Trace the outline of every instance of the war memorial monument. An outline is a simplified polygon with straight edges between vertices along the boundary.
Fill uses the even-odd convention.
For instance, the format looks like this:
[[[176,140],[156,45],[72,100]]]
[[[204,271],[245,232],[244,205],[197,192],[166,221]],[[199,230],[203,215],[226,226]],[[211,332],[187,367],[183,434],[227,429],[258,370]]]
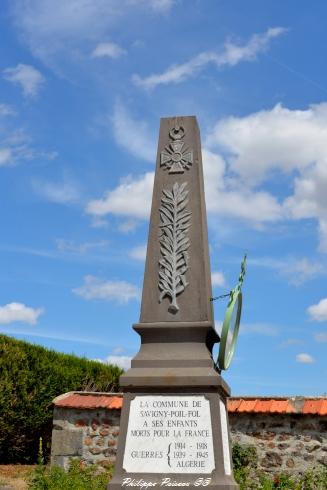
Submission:
[[[196,117],[174,117],[161,120],[149,231],[140,320],[133,328],[141,336],[141,347],[131,364],[131,368],[119,380],[124,397],[115,473],[108,488],[112,490],[127,488],[147,489],[166,487],[207,487],[213,489],[238,489],[232,470],[226,400],[231,391],[219,373],[227,367],[232,357],[240,319],[242,303],[241,287],[245,270],[244,262],[238,285],[230,294],[221,337],[215,330],[212,304],[211,279],[200,136]],[[216,364],[212,357],[213,345],[220,342],[219,360]]]

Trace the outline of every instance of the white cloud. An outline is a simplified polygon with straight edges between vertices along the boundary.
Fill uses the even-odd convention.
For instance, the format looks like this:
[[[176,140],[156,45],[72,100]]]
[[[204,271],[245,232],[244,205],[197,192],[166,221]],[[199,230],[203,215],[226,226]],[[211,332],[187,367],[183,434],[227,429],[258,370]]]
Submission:
[[[131,363],[132,357],[128,356],[118,355],[110,355],[106,358],[105,363],[118,366],[125,370],[129,369],[131,367]]]
[[[281,269],[281,273],[287,277],[289,281],[289,283],[298,286],[306,282],[315,278],[322,273],[324,269],[321,263],[312,261],[306,258],[301,259],[292,261],[289,263],[284,265]]]
[[[287,29],[282,27],[276,27],[270,28],[263,34],[254,34],[246,45],[238,45],[229,41],[225,43],[224,51],[219,58],[219,64],[222,65],[226,64],[233,66],[242,61],[252,61],[256,59],[257,55],[265,51],[269,46],[271,40],[287,32]]]
[[[206,199],[207,210],[210,212],[241,219],[257,224],[281,219],[282,215],[282,209],[278,202],[272,195],[265,191],[254,191],[240,184],[242,183],[228,177],[226,163],[221,156],[214,153],[208,150],[204,149],[202,153],[203,157],[204,175]]]
[[[8,81],[20,85],[23,91],[24,96],[29,97],[35,97],[38,93],[45,81],[45,79],[41,73],[31,65],[21,64],[21,63],[14,67],[10,68],[6,68],[3,72],[3,77]]]
[[[36,179],[32,181],[32,185],[36,193],[47,200],[54,203],[62,204],[66,204],[75,203],[79,201],[80,197],[80,189],[78,185],[74,182],[66,179],[60,182],[53,182]]]
[[[12,116],[16,115],[16,113],[15,111],[10,105],[1,103],[0,106],[0,116],[3,117],[8,116]]]
[[[241,323],[240,328],[240,334],[257,334],[270,337],[277,336],[279,333],[278,329],[274,326],[268,324],[262,323],[256,323],[246,324]]]
[[[70,0],[16,0],[12,0],[10,4],[15,25],[20,35],[34,55],[56,70],[62,69],[62,58],[72,57],[86,44],[94,44],[102,40],[114,26],[124,23],[126,17],[138,12],[142,15],[153,13],[162,14],[166,13],[173,5],[173,0],[118,0]]]
[[[135,219],[130,219],[123,221],[120,223],[118,228],[120,232],[125,233],[130,233],[134,231],[137,227],[138,225],[138,221]]]
[[[125,348],[121,346],[118,346],[113,349],[113,354],[117,355],[118,354],[122,354],[125,350]]]
[[[97,45],[90,56],[94,58],[104,57],[108,57],[113,59],[117,59],[123,55],[127,53],[125,49],[121,48],[118,44],[110,42],[102,42],[98,44]]]
[[[303,342],[302,340],[294,338],[289,338],[280,343],[279,346],[281,348],[287,348],[296,345],[302,344]]]
[[[36,308],[29,307],[24,304],[20,303],[13,302],[0,307],[0,324],[8,324],[12,323],[19,322],[27,323],[34,326],[37,322],[40,315],[44,312],[43,308]]]
[[[64,239],[57,239],[56,242],[57,248],[60,252],[69,253],[80,255],[84,255],[91,251],[95,249],[97,250],[102,249],[107,247],[109,242],[107,240],[103,240],[96,242],[85,242],[79,244],[72,240]]]
[[[267,192],[263,191],[253,192],[245,189],[239,191],[235,190],[223,191],[216,195],[217,200],[211,203],[209,201],[208,210],[221,215],[229,216],[250,222],[254,225],[259,225],[265,222],[274,222],[281,219],[281,210],[280,206],[275,198]]]
[[[241,188],[236,184],[231,183],[225,175],[225,162],[221,157],[207,150],[203,150],[204,174],[207,208],[209,212],[246,220],[256,225],[264,222],[275,221],[280,218],[281,212],[279,204],[269,193],[261,191],[257,192]],[[115,189],[108,191],[102,199],[92,200],[87,205],[86,212],[93,215],[102,216],[110,213],[117,215],[140,219],[147,219],[149,215],[153,188],[154,172],[149,172],[135,178],[130,176],[121,180],[120,184]]]
[[[5,120],[1,117],[0,134],[0,166],[12,166],[26,161],[37,160],[52,160],[56,158],[57,153],[52,151],[49,152],[40,150],[34,147],[32,137],[22,128],[15,128],[8,119]],[[2,108],[3,114],[0,112],[0,116],[8,115],[12,110],[9,105]],[[1,104],[0,106],[0,110],[1,112]]]
[[[222,272],[218,271],[213,271],[211,275],[212,286],[225,286],[226,283],[225,278]]]
[[[272,109],[260,111],[243,117],[230,117],[220,120],[215,126],[207,140],[207,144],[212,147],[225,148],[230,156],[229,162],[233,171],[237,173],[244,181],[256,184],[269,177],[272,170],[278,169],[284,172],[289,172],[295,169],[302,169],[318,160],[325,159],[327,155],[327,103],[312,106],[306,110],[292,110],[285,108],[278,104]]]
[[[118,187],[112,191],[108,191],[102,199],[94,200],[90,201],[87,206],[86,212],[93,215],[102,216],[111,213],[115,215],[127,216],[142,219],[147,219],[149,215],[150,211],[154,177],[154,172],[149,172],[139,178],[134,180],[132,177],[128,177],[122,180]]]
[[[156,158],[155,145],[155,139],[149,128],[147,123],[144,121],[135,119],[132,116],[123,104],[118,101],[115,106],[112,122],[114,135],[116,142],[127,151],[138,158],[154,163]]]
[[[320,216],[319,222],[319,226],[318,230],[319,232],[319,248],[321,252],[327,252],[327,219],[321,218]]]
[[[143,78],[136,74],[132,75],[132,79],[135,84],[145,89],[153,89],[157,86],[163,84],[180,83],[193,75],[210,62],[216,62],[217,56],[214,52],[205,52],[198,55],[187,62],[179,65],[176,64],[171,66],[165,71],[159,74],[154,74],[147,77]]]
[[[320,275],[326,273],[326,267],[320,262],[311,260],[305,257],[300,259],[292,257],[275,258],[267,257],[260,257],[258,258],[249,258],[249,264],[256,266],[276,270],[281,276],[286,278],[290,285],[299,286],[308,281],[314,279]]]
[[[11,164],[13,160],[13,157],[12,152],[10,148],[0,148],[0,167],[2,166],[6,166]]]
[[[319,303],[312,305],[308,307],[307,311],[311,319],[311,320],[320,322],[327,321],[327,298],[326,298],[319,300]]]
[[[315,362],[314,358],[310,355],[307,353],[301,353],[297,355],[296,356],[296,361],[300,363],[309,364],[311,364]]]
[[[92,217],[91,226],[94,228],[104,229],[108,227],[108,222],[103,218],[99,216],[94,216]]]
[[[315,341],[321,343],[327,342],[327,332],[319,332],[321,333],[316,333],[314,336]]]
[[[142,4],[146,7],[148,7],[158,12],[165,12],[171,9],[173,5],[175,2],[175,0],[128,0],[126,4],[137,5],[142,5]]]
[[[138,287],[125,281],[106,281],[90,275],[84,277],[84,285],[78,288],[73,289],[73,292],[79,296],[87,300],[99,299],[116,301],[119,303],[125,304],[132,299],[139,299],[140,295],[140,291]]]
[[[161,84],[180,83],[198,72],[210,63],[214,63],[217,67],[228,66],[234,66],[243,61],[254,61],[258,54],[266,50],[271,39],[280,35],[286,31],[286,29],[278,27],[268,29],[264,34],[256,34],[251,37],[248,43],[241,45],[233,43],[229,41],[225,43],[223,50],[220,52],[204,52],[184,63],[171,65],[167,70],[160,74],[154,74],[142,79],[140,76],[136,75],[133,76],[134,83],[146,89],[152,89]]]
[[[295,178],[294,185],[294,194],[285,201],[285,206],[293,219],[317,218],[319,224],[320,250],[327,253],[327,199],[325,190],[327,186],[327,146],[326,148],[326,156],[315,163],[311,163],[308,167],[302,171],[300,176]],[[327,118],[326,120],[326,134],[327,132]]]
[[[129,255],[130,257],[140,261],[145,261],[147,249],[147,245],[145,244],[134,247],[129,253]]]
[[[256,189],[259,185],[281,173],[288,174],[292,180],[293,194],[285,198],[283,203],[276,209],[275,218],[292,219],[296,220],[311,218],[319,220],[320,250],[327,252],[327,195],[325,191],[327,184],[327,102],[310,106],[307,110],[291,110],[283,107],[279,104],[270,110],[265,110],[242,117],[228,117],[219,121],[207,139],[207,145],[211,148],[217,148],[226,154],[229,172],[241,183],[245,189]]]
[[[321,250],[327,251],[327,161],[327,104],[322,103],[301,111],[288,109],[278,105],[270,110],[261,111],[244,117],[232,117],[223,119],[218,122],[207,138],[207,146],[203,151],[204,173],[207,209],[212,213],[244,221],[255,227],[261,227],[265,224],[291,220],[311,218],[318,219]],[[141,219],[147,218],[150,207],[153,173],[123,180],[116,189],[111,190],[101,199],[91,201],[86,209],[89,213],[100,216],[108,213]],[[141,124],[141,130],[137,130],[138,122],[131,117],[122,105],[117,104],[113,120],[117,142],[122,145],[132,141],[132,153],[146,159],[154,161],[154,149],[149,153],[147,148],[144,153],[145,144],[150,138],[147,124]],[[322,266],[316,262],[305,258],[294,259],[288,264],[282,264],[279,272],[287,277],[290,283],[297,285],[315,277],[324,272]],[[264,187],[266,182],[279,176],[277,172],[287,174],[295,193],[285,196],[275,195]],[[126,195],[132,196],[136,191],[135,200],[126,200]],[[213,148],[224,154],[214,153]],[[124,141],[119,139],[124,133]]]

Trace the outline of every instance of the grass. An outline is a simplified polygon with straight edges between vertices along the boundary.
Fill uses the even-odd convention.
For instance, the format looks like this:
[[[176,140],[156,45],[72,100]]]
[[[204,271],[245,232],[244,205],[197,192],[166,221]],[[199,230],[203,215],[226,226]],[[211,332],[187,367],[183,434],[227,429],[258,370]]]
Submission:
[[[35,465],[0,465],[0,489],[5,488],[9,488],[13,490],[27,490],[27,481],[30,476],[35,470]]]

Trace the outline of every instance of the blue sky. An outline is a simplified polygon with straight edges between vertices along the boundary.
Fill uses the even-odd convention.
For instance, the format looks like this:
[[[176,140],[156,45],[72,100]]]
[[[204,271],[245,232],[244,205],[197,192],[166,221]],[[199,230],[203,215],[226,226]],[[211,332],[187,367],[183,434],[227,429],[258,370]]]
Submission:
[[[146,241],[160,116],[197,115],[202,138],[214,296],[225,293],[236,283],[243,254],[248,253],[248,271],[244,286],[244,305],[241,332],[234,361],[225,376],[235,395],[319,395],[326,393],[327,301],[327,164],[326,3],[318,0],[314,5],[292,1],[162,0],[3,0],[0,15],[0,170],[1,222],[0,327],[2,332],[63,351],[125,365],[138,350],[139,339],[131,327],[139,318]],[[214,302],[218,330],[223,318],[226,301]]]

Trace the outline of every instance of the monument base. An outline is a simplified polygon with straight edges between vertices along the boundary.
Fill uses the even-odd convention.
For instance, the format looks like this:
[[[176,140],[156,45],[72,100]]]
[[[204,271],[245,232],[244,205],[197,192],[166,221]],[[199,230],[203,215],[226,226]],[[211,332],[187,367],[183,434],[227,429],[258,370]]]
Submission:
[[[223,490],[239,488],[233,477],[230,451],[228,421],[226,407],[226,384],[216,372],[216,379],[220,378],[222,382],[218,388],[201,388],[183,387],[183,393],[173,388],[145,390],[146,392],[138,390],[125,393],[122,414],[115,474],[107,489],[114,490],[134,487],[138,489],[186,487],[193,488],[205,487]]]

